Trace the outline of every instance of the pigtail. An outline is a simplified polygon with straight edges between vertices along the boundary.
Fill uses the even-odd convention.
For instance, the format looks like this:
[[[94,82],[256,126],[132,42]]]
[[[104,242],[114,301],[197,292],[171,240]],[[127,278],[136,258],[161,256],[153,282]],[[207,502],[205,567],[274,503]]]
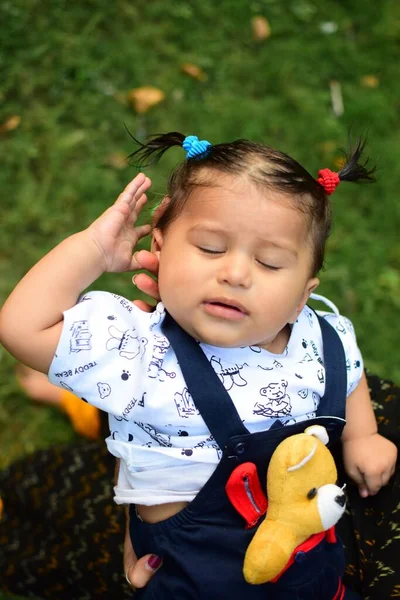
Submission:
[[[345,163],[341,170],[338,173],[340,181],[348,181],[360,183],[372,183],[376,181],[374,174],[376,166],[368,169],[367,166],[369,160],[368,156],[363,162],[360,162],[367,140],[360,137],[357,140],[356,146],[351,149],[349,153],[345,153],[346,158]]]
[[[175,146],[182,146],[185,136],[178,132],[172,132],[165,134],[157,134],[148,138],[147,142],[143,143],[138,140],[128,131],[130,136],[139,147],[139,148],[129,155],[128,158],[132,163],[132,158],[135,162],[135,166],[142,168],[157,163],[166,151]]]
[[[367,140],[360,137],[357,141],[355,147],[351,149],[349,153],[345,153],[345,164],[339,172],[335,172],[328,169],[323,169],[319,171],[317,181],[323,188],[327,195],[331,195],[335,190],[341,181],[347,181],[359,183],[371,183],[376,181],[374,174],[376,167],[368,169],[367,165],[370,159],[366,158],[363,163],[360,160]]]

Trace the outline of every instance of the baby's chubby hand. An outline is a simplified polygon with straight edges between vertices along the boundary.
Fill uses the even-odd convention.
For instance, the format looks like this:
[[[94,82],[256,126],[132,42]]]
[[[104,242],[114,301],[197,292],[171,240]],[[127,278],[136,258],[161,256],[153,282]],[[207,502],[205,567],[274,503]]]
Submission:
[[[137,242],[143,237],[150,233],[151,229],[150,225],[134,226],[147,199],[145,192],[151,187],[151,181],[141,172],[126,187],[112,206],[90,225],[86,231],[98,249],[104,262],[104,271],[111,272],[120,272],[134,270],[139,268],[133,254]]]
[[[377,494],[381,487],[387,484],[394,472],[397,456],[397,448],[391,441],[376,433],[367,436],[348,440],[342,442],[344,462],[347,474],[357,483],[361,497],[366,497]]]

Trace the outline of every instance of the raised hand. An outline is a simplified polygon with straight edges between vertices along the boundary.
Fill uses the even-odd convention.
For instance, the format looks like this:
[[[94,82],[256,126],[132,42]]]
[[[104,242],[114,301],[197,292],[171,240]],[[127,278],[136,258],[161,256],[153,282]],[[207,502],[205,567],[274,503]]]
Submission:
[[[134,255],[135,264],[134,269],[145,269],[157,278],[159,266],[159,252],[143,250],[141,250]],[[157,280],[154,280],[149,274],[143,273],[133,275],[132,281],[137,288],[158,302],[160,299],[158,284]],[[154,228],[165,211],[170,201],[166,196],[153,213],[152,226]],[[133,301],[140,309],[146,312],[151,312],[155,307],[143,300],[137,299]]]
[[[132,280],[135,286],[140,290],[158,302],[160,299],[158,285],[157,281],[145,273],[134,274]],[[135,254],[134,258],[136,262],[136,269],[145,269],[157,277],[159,264],[158,257],[155,253],[150,252],[146,250],[141,250]],[[146,312],[151,312],[155,307],[143,300],[137,299],[133,301],[140,309]]]
[[[150,233],[151,229],[150,225],[134,226],[147,199],[145,192],[151,187],[151,180],[140,172],[126,187],[118,197],[114,204],[89,226],[87,232],[98,248],[104,260],[104,271],[111,272],[120,272],[138,269],[133,253],[138,241]]]

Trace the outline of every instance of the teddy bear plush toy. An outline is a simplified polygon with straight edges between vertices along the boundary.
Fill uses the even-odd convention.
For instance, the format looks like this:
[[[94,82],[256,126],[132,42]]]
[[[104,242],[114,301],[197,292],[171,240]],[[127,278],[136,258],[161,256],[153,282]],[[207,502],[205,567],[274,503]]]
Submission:
[[[267,474],[267,487],[268,507],[266,516],[253,537],[245,556],[243,573],[247,583],[258,584],[273,581],[287,568],[293,553],[301,544],[313,536],[318,540],[317,534],[330,530],[341,517],[345,509],[345,495],[343,489],[336,485],[337,473],[332,455],[326,447],[328,436],[325,428],[318,426],[311,426],[302,434],[293,435],[279,444],[271,458]]]

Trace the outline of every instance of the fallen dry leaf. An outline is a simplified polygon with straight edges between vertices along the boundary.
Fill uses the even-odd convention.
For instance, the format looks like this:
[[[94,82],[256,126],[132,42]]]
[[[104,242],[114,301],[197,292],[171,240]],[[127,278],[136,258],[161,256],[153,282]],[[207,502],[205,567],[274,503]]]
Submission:
[[[1,124],[0,125],[0,133],[3,133],[11,131],[15,129],[19,126],[21,121],[21,117],[18,115],[14,115],[9,117]]]
[[[143,114],[153,107],[157,105],[165,99],[165,95],[163,91],[155,87],[149,86],[139,87],[128,92],[128,97],[132,104],[135,110],[139,114]]]
[[[271,29],[268,21],[265,17],[261,16],[255,16],[251,22],[252,29],[253,39],[258,41],[262,41],[269,38],[271,34]]]
[[[201,67],[191,63],[184,63],[182,64],[181,65],[181,71],[190,77],[197,80],[202,82],[207,80],[207,76],[206,74]]]
[[[366,75],[362,77],[361,76],[360,82],[363,87],[370,88],[375,88],[379,87],[380,82],[378,77],[374,75]]]

